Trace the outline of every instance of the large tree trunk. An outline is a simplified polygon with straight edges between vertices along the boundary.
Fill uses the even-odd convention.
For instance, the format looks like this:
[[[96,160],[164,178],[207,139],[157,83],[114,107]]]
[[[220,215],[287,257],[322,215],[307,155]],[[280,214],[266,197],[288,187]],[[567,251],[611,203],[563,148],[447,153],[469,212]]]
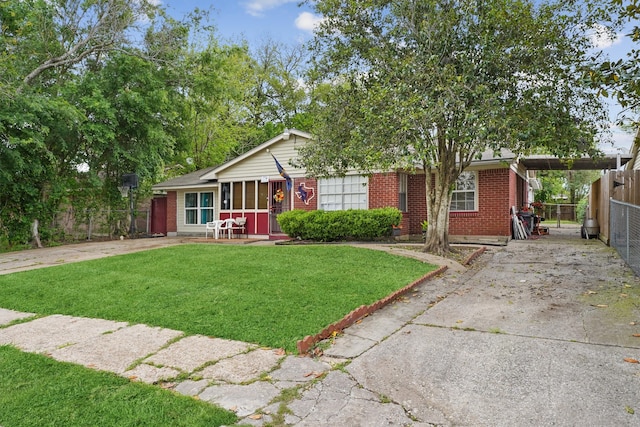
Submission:
[[[427,215],[428,225],[423,251],[439,255],[450,251],[449,240],[449,208],[451,201],[452,194],[451,189],[451,174],[442,169],[435,169],[435,183],[433,180],[434,171],[430,168],[425,168],[425,179],[427,203]]]
[[[42,248],[41,240],[40,239],[38,227],[39,227],[39,222],[36,218],[32,224],[32,235],[36,245],[38,248]]]

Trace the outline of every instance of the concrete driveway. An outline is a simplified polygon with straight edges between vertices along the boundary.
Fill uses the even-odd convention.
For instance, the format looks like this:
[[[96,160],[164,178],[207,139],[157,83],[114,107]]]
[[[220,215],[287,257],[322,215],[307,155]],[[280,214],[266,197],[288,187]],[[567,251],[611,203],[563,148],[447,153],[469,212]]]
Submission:
[[[345,375],[354,387],[367,391],[389,406],[402,408],[404,418],[369,418],[364,423],[346,412],[342,417],[338,409],[332,417],[299,410],[300,425],[531,426],[640,426],[640,365],[633,362],[640,357],[640,320],[640,282],[614,251],[599,241],[580,239],[579,229],[552,229],[551,234],[535,240],[512,241],[506,247],[490,248],[470,270],[462,274],[450,274],[428,283],[410,298],[385,309],[346,331],[325,354],[350,359]],[[380,334],[389,320],[399,316],[411,319],[390,334]],[[347,409],[353,406],[357,400],[346,395],[334,404]],[[323,390],[321,386],[307,395],[322,403]]]
[[[140,239],[110,240],[106,241],[93,241],[46,248],[0,253],[0,275],[74,262],[89,260],[168,246],[185,243],[185,239],[175,238],[144,238]]]

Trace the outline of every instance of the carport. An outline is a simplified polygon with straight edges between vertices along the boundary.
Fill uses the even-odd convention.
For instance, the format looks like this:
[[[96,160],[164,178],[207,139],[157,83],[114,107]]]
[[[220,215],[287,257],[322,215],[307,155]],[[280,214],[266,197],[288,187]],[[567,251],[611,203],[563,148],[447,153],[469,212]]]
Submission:
[[[625,173],[619,170],[631,160],[632,156],[628,154],[606,154],[601,157],[590,157],[586,156],[575,159],[563,159],[549,155],[533,155],[522,158],[521,162],[527,170],[602,170],[607,172],[601,179],[592,184],[589,196],[589,204],[585,217],[595,219],[599,226],[600,233],[599,238],[608,244],[609,228],[609,199],[614,190],[620,187],[619,182],[614,179],[616,175]]]

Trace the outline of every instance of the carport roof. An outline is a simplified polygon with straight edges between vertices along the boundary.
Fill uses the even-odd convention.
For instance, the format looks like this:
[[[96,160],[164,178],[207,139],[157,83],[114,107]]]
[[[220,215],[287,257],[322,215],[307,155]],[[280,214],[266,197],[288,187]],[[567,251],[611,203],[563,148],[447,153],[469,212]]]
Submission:
[[[631,160],[631,156],[628,154],[621,155],[617,154],[606,154],[602,157],[594,158],[588,157],[584,157],[577,159],[562,159],[548,155],[534,155],[521,158],[520,163],[530,170],[593,170],[610,169],[614,170]]]

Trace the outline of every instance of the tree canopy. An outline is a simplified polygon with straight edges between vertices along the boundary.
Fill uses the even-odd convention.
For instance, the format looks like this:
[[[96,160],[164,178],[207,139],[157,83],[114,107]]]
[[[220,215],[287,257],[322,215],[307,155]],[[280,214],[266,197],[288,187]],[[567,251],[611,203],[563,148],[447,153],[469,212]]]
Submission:
[[[225,45],[217,39],[207,11],[195,10],[180,20],[169,17],[163,8],[148,0],[24,0],[0,2],[0,201],[0,248],[30,242],[35,225],[39,224],[43,240],[56,239],[56,219],[61,208],[72,209],[79,220],[99,209],[107,213],[114,234],[124,231],[121,223],[129,210],[118,189],[124,174],[137,172],[141,183],[140,194],[149,194],[151,185],[161,179],[223,162],[239,150],[251,149],[256,143],[256,135],[271,134],[295,121],[301,124],[307,97],[297,84],[300,62],[294,54],[289,61],[271,61],[252,54],[246,42]],[[274,45],[268,48],[283,55],[288,49]],[[262,100],[255,93],[265,93]],[[269,69],[260,69],[268,62]]]
[[[356,169],[370,172],[380,168],[422,169],[425,173],[429,227],[424,250],[438,253],[448,250],[449,207],[454,183],[470,162],[486,151],[498,152],[504,148],[519,153],[543,150],[566,158],[596,152],[594,137],[604,126],[605,114],[597,94],[585,85],[579,70],[587,59],[586,53],[590,46],[580,11],[572,9],[570,4],[509,0],[483,0],[471,2],[452,0],[391,0],[385,1],[353,0],[318,0],[312,4],[324,18],[314,41],[312,80],[317,93],[314,130],[317,140],[303,151],[303,163],[311,174],[326,175]]]

